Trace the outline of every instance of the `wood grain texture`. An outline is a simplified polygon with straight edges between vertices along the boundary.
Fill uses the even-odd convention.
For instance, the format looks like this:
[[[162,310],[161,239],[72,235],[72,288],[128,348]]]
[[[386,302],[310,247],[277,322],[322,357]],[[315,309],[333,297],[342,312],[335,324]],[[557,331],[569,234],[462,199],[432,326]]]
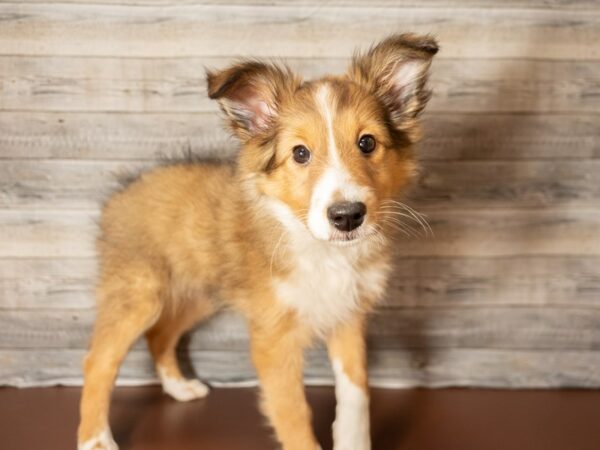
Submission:
[[[407,257],[399,256],[394,263],[394,271],[383,306],[387,307],[450,308],[498,306],[577,307],[600,307],[600,257],[566,256],[545,257],[541,256],[492,257]],[[45,309],[60,309],[68,316],[68,309],[91,309],[95,306],[93,288],[96,277],[96,259],[22,259],[0,259],[0,309],[28,310]]]
[[[114,0],[0,1],[0,353],[0,382],[22,386],[59,383],[81,384],[81,362],[93,323],[96,268],[94,246],[100,202],[116,187],[119,174],[148,169],[164,158],[191,152],[208,157],[233,158],[239,146],[222,127],[216,104],[206,98],[203,67],[223,67],[239,56],[282,58],[308,78],[345,70],[350,54],[391,32],[411,31],[434,34],[442,45],[433,67],[434,96],[424,117],[425,137],[418,150],[423,171],[407,202],[428,215],[435,238],[402,238],[395,243],[397,258],[385,302],[374,315],[370,330],[371,377],[375,384],[436,386],[545,387],[569,386],[600,387],[600,175],[600,11],[595,0],[430,0],[398,2],[393,0],[286,1],[282,0]],[[213,382],[253,382],[254,374],[246,349],[248,345],[244,321],[229,312],[204,325],[182,343],[180,354],[188,366]],[[120,383],[156,382],[145,344],[137,344],[121,371]],[[308,353],[307,379],[330,383],[333,379],[323,350]]]
[[[398,387],[422,386],[429,387],[463,386],[534,388],[581,387],[600,388],[600,353],[592,351],[553,351],[545,352],[522,350],[454,349],[443,349],[425,354],[417,350],[374,350],[369,352],[370,366],[370,383],[375,386]],[[43,385],[81,385],[81,364],[85,350],[49,350],[41,351],[17,350],[0,350],[0,380],[8,384],[23,387]],[[247,352],[236,352],[194,351],[190,353],[183,351],[179,356],[202,378],[214,384],[256,384],[255,375]],[[148,351],[135,349],[127,357],[121,369],[117,383],[123,385],[157,383]],[[332,384],[333,380],[331,369],[323,351],[308,352],[306,375],[308,384]]]
[[[350,54],[359,45],[364,46],[388,34],[402,30],[435,34],[445,45],[440,58],[464,57],[506,58],[597,59],[600,52],[595,44],[600,38],[600,15],[598,11],[519,9],[468,8],[464,9],[366,6],[360,7],[319,6],[220,5],[174,5],[164,9],[152,6],[61,4],[16,4],[0,4],[0,17],[4,26],[0,29],[0,54],[116,56],[234,56],[238,55],[302,57],[333,57]]]
[[[475,160],[503,160],[518,161],[528,159],[544,160],[553,159],[592,159],[600,157],[600,122],[598,115],[560,114],[498,114],[488,112],[484,114],[466,114],[454,113],[425,115],[425,138],[418,148],[422,160],[439,159],[452,160],[456,159]]]
[[[0,348],[77,348],[86,349],[91,335],[95,313],[94,309],[80,310],[49,310],[38,309],[34,310],[0,310],[0,320],[2,331],[0,331]],[[207,350],[238,350],[247,348],[247,333],[243,318],[231,312],[226,312],[218,315],[200,326],[193,335],[195,340],[194,346]],[[138,346],[145,346],[145,342],[139,342]]]
[[[96,259],[42,259],[38,258],[28,259],[21,259],[0,260],[0,310],[9,308],[22,310],[43,308],[76,309],[89,309],[95,306],[93,289],[96,279]]]
[[[594,207],[600,203],[600,183],[597,178],[600,171],[600,160],[590,161],[459,161],[427,162],[423,166],[419,181],[410,196],[411,202],[418,207],[455,208],[485,207],[490,208],[507,207],[575,206]],[[21,209],[95,209],[115,190],[120,187],[119,180],[131,174],[138,174],[156,165],[145,161],[122,161],[24,160],[20,161],[0,160],[0,208]]]
[[[521,306],[517,308],[501,306],[414,308],[409,307],[381,309],[371,317],[369,324],[369,340],[372,348],[395,349],[419,348],[425,351],[446,348],[465,348],[549,350],[600,350],[600,307],[595,307],[554,307],[548,306],[544,308]],[[0,311],[0,348],[6,349],[17,348],[39,349],[44,348],[87,348],[95,314],[93,310],[4,310]],[[245,321],[234,313],[226,311],[198,327],[188,343],[191,349],[215,350],[226,351],[247,349],[248,343]]]
[[[94,240],[98,230],[97,223],[98,213],[94,211],[31,211],[1,210],[0,215],[0,257],[73,257],[87,257],[94,256]]]
[[[444,210],[420,208],[422,212],[429,216],[429,222],[435,233],[435,238],[400,238],[395,245],[404,256],[459,256],[560,255],[600,255],[600,211],[596,208],[550,208],[522,209],[504,208],[480,210],[474,209],[454,209]],[[0,210],[0,258],[23,257],[94,257],[94,241],[97,231],[96,221],[99,213],[94,210]]]
[[[453,208],[460,207],[484,208],[557,206],[564,205],[587,207],[596,207],[600,202],[600,184],[598,176],[600,172],[600,161],[588,161],[579,162],[565,161],[484,161],[470,161],[428,162],[423,165],[421,176],[415,189],[411,195],[412,201],[419,207]]]
[[[459,8],[491,8],[564,9],[571,10],[582,9],[593,9],[597,5],[594,0],[509,0],[501,2],[491,2],[487,0],[403,0],[401,6],[436,8],[446,8],[450,7]],[[21,3],[31,3],[35,4],[44,3],[64,3],[102,5],[116,5],[123,4],[145,6],[172,6],[175,0],[56,0],[52,1],[44,0],[21,0]],[[290,0],[228,0],[224,1],[214,0],[177,0],[177,4],[184,5],[256,5],[289,6]],[[366,7],[365,0],[293,0],[294,5],[301,6],[319,6],[324,4],[338,7],[353,6]],[[398,7],[400,3],[396,0],[370,0],[367,6]],[[0,3],[15,3],[15,0],[0,0]]]
[[[28,160],[26,161],[0,161],[0,207],[15,209],[23,208],[42,209],[96,209],[117,189],[121,186],[119,181],[133,174],[139,174],[154,165],[146,161],[108,162],[103,161],[41,160]]]
[[[176,114],[154,113],[129,114],[107,113],[50,113],[28,112],[0,112],[0,159],[59,158],[107,160],[119,160],[140,159],[155,160],[167,156],[179,155],[190,151],[208,157],[222,155],[226,157],[232,155],[238,145],[228,134],[219,115],[214,113],[202,114]]]
[[[46,111],[217,112],[218,104],[207,97],[205,83],[205,67],[222,68],[232,63],[233,58],[116,58],[38,57],[0,56],[0,83],[5,87],[0,98],[0,108],[15,111],[29,110]],[[428,112],[479,112],[484,111],[513,112],[596,112],[600,87],[600,61],[551,61],[504,59],[499,60],[481,59],[441,59],[433,64],[431,84],[435,94],[428,106]],[[286,63],[307,78],[315,78],[328,74],[346,72],[350,52],[339,59],[285,59]]]
[[[0,112],[0,159],[62,159],[127,160],[154,160],[191,151],[199,155],[231,157],[237,148],[237,144],[224,129],[220,115],[213,113],[138,113],[20,112]],[[427,113],[425,117],[425,139],[418,147],[421,160],[508,160],[591,159],[600,157],[600,120],[596,114],[501,114]]]

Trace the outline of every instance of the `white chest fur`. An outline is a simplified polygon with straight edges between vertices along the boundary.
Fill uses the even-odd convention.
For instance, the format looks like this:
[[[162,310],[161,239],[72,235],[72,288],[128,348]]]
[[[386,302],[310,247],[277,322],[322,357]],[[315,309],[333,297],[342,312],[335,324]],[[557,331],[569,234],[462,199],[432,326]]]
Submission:
[[[315,240],[311,242],[296,243],[286,250],[286,257],[292,264],[293,269],[290,274],[275,281],[275,290],[279,300],[298,313],[301,321],[315,330],[318,334],[325,334],[338,324],[347,320],[358,310],[364,307],[366,299],[377,299],[383,295],[389,269],[386,261],[372,262],[372,258],[367,258],[372,243],[367,242],[349,246],[337,246]]]

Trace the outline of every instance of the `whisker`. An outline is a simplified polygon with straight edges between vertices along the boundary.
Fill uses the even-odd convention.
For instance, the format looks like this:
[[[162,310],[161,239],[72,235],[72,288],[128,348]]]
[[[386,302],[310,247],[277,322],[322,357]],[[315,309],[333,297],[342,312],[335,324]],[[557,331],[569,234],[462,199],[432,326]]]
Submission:
[[[401,215],[405,215],[399,211],[402,210],[406,211],[423,229],[426,235],[434,236],[433,230],[429,224],[427,219],[425,215],[415,210],[408,205],[399,201],[391,200],[385,200],[382,204],[381,209],[388,213],[393,213]]]
[[[383,222],[395,229],[401,232],[407,236],[410,237],[414,237],[413,232],[414,234],[414,230],[403,223],[399,221],[396,221],[392,220],[388,217],[389,218],[384,218]]]
[[[406,210],[415,217],[416,220],[422,225],[426,232],[428,232],[432,235],[433,235],[433,231],[427,220],[425,215],[420,213],[419,213],[407,205],[403,205]]]
[[[374,236],[377,238],[380,245],[385,245],[387,237],[383,234],[383,228],[381,225],[377,224],[373,224],[374,232]]]

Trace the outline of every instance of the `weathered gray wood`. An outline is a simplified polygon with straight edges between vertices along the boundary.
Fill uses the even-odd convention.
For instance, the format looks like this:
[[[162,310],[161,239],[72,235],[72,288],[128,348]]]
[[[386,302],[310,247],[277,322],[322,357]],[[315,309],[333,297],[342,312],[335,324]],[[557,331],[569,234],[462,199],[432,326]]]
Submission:
[[[387,308],[378,310],[370,319],[369,336],[372,347],[391,349],[422,348],[428,350],[446,348],[469,348],[547,350],[600,350],[600,307],[522,307],[486,306],[462,308],[448,305],[448,307],[423,308]],[[86,348],[95,315],[91,310],[41,310],[0,310],[0,348],[28,348],[32,349],[51,348]],[[245,322],[239,315],[229,312],[220,314],[198,328],[191,336],[189,347],[195,349],[228,351],[246,349],[248,340]]]
[[[524,210],[510,209],[464,210],[456,209],[445,211],[421,208],[422,211],[429,214],[429,221],[436,237],[430,240],[413,240],[397,244],[403,254],[452,256],[457,255],[537,255],[576,255],[595,255],[600,249],[597,226],[600,225],[600,211],[596,208],[588,209],[550,208]]]
[[[600,255],[600,211],[596,208],[552,208],[527,209],[501,208],[485,210],[469,209],[459,209],[441,210],[437,208],[419,208],[423,213],[428,214],[430,223],[435,234],[435,238],[400,238],[395,245],[404,256],[459,256],[562,255]],[[96,220],[99,214],[94,210],[74,210],[66,211],[44,210],[0,210],[0,258],[23,257],[89,257],[94,255],[94,238],[97,232]]]
[[[32,211],[0,210],[0,257],[89,257],[95,255],[94,246],[94,240],[97,233],[97,211]]]
[[[0,112],[0,158],[44,158],[105,159],[110,160],[145,159],[154,160],[165,156],[178,155],[189,151],[208,156],[230,156],[239,145],[229,135],[219,114],[212,113],[198,114],[153,114],[73,113]]]
[[[595,257],[566,256],[550,257],[541,256],[485,258],[442,258],[438,257],[426,258],[406,258],[401,256],[396,259],[394,272],[390,282],[386,304],[392,306],[433,307],[443,306],[448,308],[457,307],[483,306],[493,307],[497,305],[520,307],[526,305],[544,307],[553,305],[567,308],[581,306],[598,307],[600,300],[600,261]]]
[[[22,259],[0,260],[0,309],[13,308],[20,309],[57,308],[65,309],[69,308],[78,309],[91,308],[95,306],[93,287],[96,281],[96,260],[89,259]]]
[[[0,333],[0,348],[87,348],[96,314],[94,310],[44,310],[39,309],[26,311],[20,310],[0,310],[0,320],[3,329]],[[246,349],[248,341],[245,320],[240,316],[231,312],[224,312],[217,315],[207,322],[200,325],[193,334],[193,344],[189,345],[195,349],[228,351]],[[140,340],[136,347],[145,347],[145,342]],[[41,315],[46,317],[38,320]],[[37,340],[37,344],[32,343]],[[45,344],[40,343],[45,340]]]
[[[0,310],[0,348],[87,348],[96,314],[94,310],[38,310]],[[225,312],[219,314],[207,322],[200,325],[194,333],[194,348],[206,350],[242,350],[247,348],[247,334],[244,318],[232,312]],[[144,347],[145,343],[141,339],[137,347]]]
[[[511,112],[557,112],[582,111],[598,112],[598,96],[600,92],[600,77],[598,73],[600,66],[597,62],[520,60],[481,60],[459,59],[449,61],[441,60],[432,66],[431,86],[435,93],[427,107],[430,111],[461,112],[494,111]]]
[[[525,159],[554,159],[595,158],[600,157],[600,116],[593,114],[588,115],[500,114],[465,114],[455,113],[441,114],[425,114],[425,137],[419,148],[419,154],[422,159],[473,159],[477,160],[494,159],[518,160]]]
[[[572,161],[460,161],[428,162],[423,165],[422,173],[410,196],[413,202],[421,206],[444,208],[468,207],[547,206],[582,206],[594,207],[600,203],[600,160],[576,160]],[[154,166],[146,161],[126,161],[110,162],[106,161],[38,160],[0,160],[0,208],[23,209],[89,209],[98,207],[111,193],[120,186],[118,180],[127,174],[137,174]]]
[[[128,0],[124,6],[118,0],[0,1],[0,366],[0,384],[81,383],[81,362],[94,317],[94,244],[98,201],[115,186],[113,174],[153,166],[160,157],[189,151],[208,156],[232,157],[238,147],[222,128],[215,104],[205,97],[203,66],[222,67],[235,56],[280,56],[310,77],[343,70],[355,46],[364,47],[391,31],[431,32],[439,38],[442,48],[432,69],[435,94],[425,117],[425,140],[418,149],[425,171],[409,203],[429,215],[436,239],[401,239],[397,244],[398,255],[386,301],[373,318],[370,329],[372,382],[388,385],[475,385],[499,387],[600,386],[600,225],[599,194],[600,122],[598,98],[600,90],[600,11],[595,0],[509,0],[503,3],[480,0],[373,0],[298,1],[266,0]],[[181,357],[190,357],[199,374],[218,382],[253,380],[244,322],[228,313],[199,328],[183,346]],[[137,345],[121,371],[121,383],[156,381],[144,343]],[[307,373],[311,380],[331,382],[331,373],[323,350],[310,351]]]
[[[216,112],[219,106],[206,95],[204,67],[225,67],[232,62],[230,58],[99,58],[0,56],[0,82],[4,87],[0,102],[0,108],[8,110],[69,111],[189,112]],[[428,111],[477,112],[513,111],[528,112],[596,112],[598,108],[597,98],[600,91],[600,61],[564,61],[465,59],[442,60],[433,65],[431,84],[435,94],[428,106]],[[339,59],[286,59],[286,63],[308,78],[318,77],[330,73],[345,73],[350,53]]]
[[[572,386],[589,387],[598,386],[599,373],[598,352],[580,351],[555,351],[541,352],[510,350],[465,349],[448,349],[441,351],[424,352],[414,351],[371,351],[370,361],[371,375],[375,379],[374,384],[395,387],[404,385],[437,387],[450,386],[515,387],[519,388],[534,387],[567,387]]]
[[[94,209],[99,207],[111,193],[120,187],[119,180],[128,175],[141,173],[154,165],[146,161],[109,162],[105,161],[82,161],[60,160],[49,161],[45,160],[9,161],[0,161],[0,208],[17,209],[21,208],[44,209]]]
[[[518,305],[522,304],[575,306],[596,305],[600,298],[600,262],[598,258],[568,257],[448,258],[400,258],[395,263],[395,270],[386,304],[404,306]],[[94,260],[24,260],[0,260],[0,293],[0,308],[90,308],[94,305],[92,288],[95,272]]]
[[[374,350],[370,352],[370,383],[374,386],[397,387],[421,386],[430,387],[461,386],[532,388],[579,387],[600,388],[600,351],[546,351],[467,349],[444,349],[425,353],[417,350]],[[81,385],[81,362],[85,354],[84,350],[46,350],[40,351],[0,350],[0,383],[22,387],[59,384],[68,385]],[[214,384],[255,384],[255,374],[247,352],[231,352],[195,351],[190,354],[182,351],[182,357],[190,360],[197,374],[202,378]],[[117,384],[123,385],[157,383],[148,352],[140,350],[130,352],[122,367]],[[315,351],[308,354],[306,377],[308,384],[331,384],[333,380],[331,370],[324,351]]]
[[[403,307],[449,307],[519,306],[600,307],[600,257],[561,256],[549,257],[526,257],[472,258],[455,257],[445,258],[434,257],[414,258],[397,257],[384,306]],[[96,279],[96,263],[94,259],[0,259],[0,309],[89,309],[95,306],[93,287]]]
[[[0,158],[97,159],[117,160],[142,159],[154,160],[161,157],[189,151],[210,156],[230,157],[237,147],[237,142],[230,138],[219,115],[212,113],[151,113],[147,114],[133,113],[129,114],[58,112],[0,112]],[[425,139],[419,146],[419,155],[422,160],[485,159],[580,159],[600,157],[600,116],[593,114],[492,114],[428,113],[425,117]]]
[[[488,208],[514,206],[532,207],[564,205],[574,205],[595,207],[600,204],[600,160],[584,160],[579,162],[561,161],[550,162],[530,161],[513,161],[491,162],[472,161],[428,162],[423,165],[421,177],[411,195],[415,203],[422,207],[427,206],[442,208],[469,207],[483,207]]]
[[[424,33],[434,32],[445,45],[440,57],[488,57],[492,58],[529,57],[559,59],[595,59],[600,55],[596,44],[600,37],[600,15],[597,11],[517,9],[457,9],[452,7],[440,9],[373,7],[302,6],[192,5],[178,5],[170,7],[63,4],[0,4],[0,10],[3,26],[0,30],[0,54],[131,56],[249,55],[260,56],[321,56],[332,57],[350,54],[357,45],[366,45],[390,33],[402,30]]]
[[[375,6],[396,7],[400,6],[409,7],[446,8],[450,7],[459,8],[521,8],[532,9],[537,8],[546,9],[550,8],[555,9],[593,9],[598,5],[594,0],[511,0],[499,2],[492,2],[486,0],[404,0],[400,3],[396,0],[327,0],[329,6],[345,7],[350,6],[366,7]],[[198,5],[209,5],[213,4],[228,5],[255,5],[290,6],[290,0],[228,0],[224,1],[212,0],[86,0],[19,0],[23,3],[66,3],[99,5],[108,4],[123,4],[143,6],[171,6],[175,4]],[[293,4],[297,6],[322,6],[322,0],[293,0]],[[0,3],[15,3],[15,0],[0,0]]]
[[[516,349],[529,350],[600,350],[600,308],[555,308],[548,306],[543,308],[535,307],[496,307],[492,306],[463,308],[449,306],[445,308],[413,309],[408,308],[380,310],[374,314],[369,325],[369,337],[374,348],[400,349],[407,348],[422,348],[426,350],[446,348]]]
[[[60,350],[29,351],[25,350],[0,350],[0,385],[10,385],[22,387],[59,384],[64,385],[82,385],[82,362],[86,350],[73,350],[65,349]],[[254,371],[247,352],[239,351],[224,352],[218,351],[203,350],[191,352],[182,352],[182,359],[192,359],[197,372],[202,378],[217,382],[234,383],[251,381],[254,377]],[[118,385],[131,385],[155,383],[157,379],[149,353],[146,349],[135,349],[129,353],[120,370]]]

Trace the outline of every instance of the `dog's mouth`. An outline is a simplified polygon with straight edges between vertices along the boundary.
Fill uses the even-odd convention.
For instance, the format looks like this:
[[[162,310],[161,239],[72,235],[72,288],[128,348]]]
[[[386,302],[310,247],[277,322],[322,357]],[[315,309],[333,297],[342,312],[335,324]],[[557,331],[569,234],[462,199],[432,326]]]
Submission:
[[[364,234],[357,231],[359,230],[348,231],[350,232],[340,231],[335,230],[329,240],[329,241],[334,242],[351,242],[359,240],[362,236]]]
[[[375,230],[368,230],[366,226],[362,226],[352,231],[345,231],[333,230],[331,235],[328,241],[334,244],[339,245],[350,245],[358,243],[366,240],[371,237],[374,237],[376,234]]]

